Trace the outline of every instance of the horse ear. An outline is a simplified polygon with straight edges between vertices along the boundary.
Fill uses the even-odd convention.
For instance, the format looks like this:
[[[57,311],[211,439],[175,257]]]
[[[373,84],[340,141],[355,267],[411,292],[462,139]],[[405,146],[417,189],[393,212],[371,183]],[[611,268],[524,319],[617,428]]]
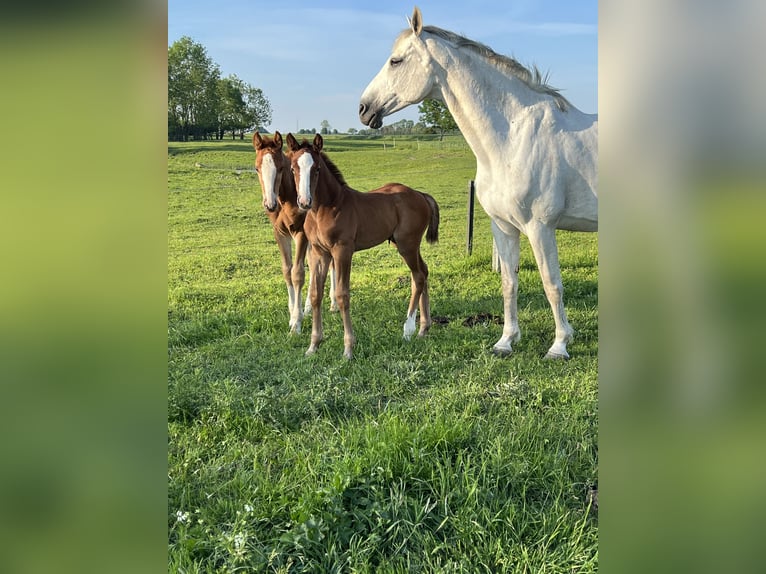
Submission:
[[[292,133],[288,133],[287,137],[286,138],[288,147],[290,151],[296,151],[299,147],[299,145]]]
[[[276,146],[281,150],[283,145],[283,142],[282,137],[279,131],[275,131],[275,134],[273,140]]]
[[[316,133],[313,141],[313,145],[316,151],[320,153],[323,147],[323,140],[322,136],[318,133]]]
[[[253,139],[253,145],[256,150],[260,148],[263,144],[263,140],[258,131],[257,133],[257,130],[254,134]]]
[[[412,16],[410,20],[410,26],[412,30],[416,36],[420,36],[423,26],[422,15],[420,9],[415,5]]]

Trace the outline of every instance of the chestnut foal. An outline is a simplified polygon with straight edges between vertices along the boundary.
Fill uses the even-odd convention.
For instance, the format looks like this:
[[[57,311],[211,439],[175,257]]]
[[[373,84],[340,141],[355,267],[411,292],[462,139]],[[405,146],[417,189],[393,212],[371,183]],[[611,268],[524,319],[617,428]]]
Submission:
[[[280,132],[276,131],[273,138],[265,137],[256,132],[253,137],[253,145],[256,151],[255,168],[258,175],[262,193],[262,203],[270,220],[280,253],[282,273],[287,287],[290,318],[289,325],[291,334],[300,334],[303,315],[311,311],[310,301],[307,296],[305,309],[301,309],[301,296],[305,275],[304,265],[306,252],[309,244],[303,229],[306,212],[298,208],[295,184],[290,172],[290,161],[282,152],[283,142]],[[331,280],[331,299],[333,294],[335,282],[332,275]],[[295,259],[293,261],[291,239],[295,246]],[[311,285],[311,275],[309,281],[309,290]],[[330,310],[335,310],[333,304]]]
[[[361,193],[349,187],[337,167],[322,152],[324,139],[317,133],[311,145],[305,140],[300,145],[292,134],[287,134],[288,155],[296,186],[298,207],[307,211],[304,229],[311,245],[310,266],[313,282],[310,291],[312,307],[312,328],[311,343],[305,355],[314,354],[323,338],[321,307],[325,279],[331,260],[336,274],[336,301],[341,312],[344,330],[344,358],[352,359],[355,340],[349,311],[349,284],[353,252],[377,246],[387,240],[394,244],[411,271],[411,296],[403,331],[405,339],[409,339],[416,330],[416,312],[420,309],[420,324],[419,337],[425,335],[431,325],[430,306],[428,287],[428,268],[420,254],[420,246],[424,232],[429,243],[438,241],[439,209],[434,197],[397,183],[391,183],[366,193]]]

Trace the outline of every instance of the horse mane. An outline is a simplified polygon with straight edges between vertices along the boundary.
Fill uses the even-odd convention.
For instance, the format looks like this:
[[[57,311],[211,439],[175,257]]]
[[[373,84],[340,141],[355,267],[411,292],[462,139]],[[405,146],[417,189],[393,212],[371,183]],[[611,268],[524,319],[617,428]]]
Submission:
[[[424,31],[450,42],[458,48],[465,48],[481,56],[501,71],[516,77],[535,92],[553,97],[558,108],[564,112],[569,110],[571,103],[561,94],[560,90],[547,84],[548,74],[542,74],[536,65],[531,70],[523,65],[513,58],[499,54],[484,44],[471,40],[453,32],[431,25],[422,27]],[[408,29],[404,31],[402,35],[412,31]]]
[[[348,186],[348,185],[343,175],[339,169],[329,158],[324,152],[320,152],[321,157],[332,174],[340,184],[344,186]],[[304,138],[299,147],[299,149],[313,149],[313,144]]]

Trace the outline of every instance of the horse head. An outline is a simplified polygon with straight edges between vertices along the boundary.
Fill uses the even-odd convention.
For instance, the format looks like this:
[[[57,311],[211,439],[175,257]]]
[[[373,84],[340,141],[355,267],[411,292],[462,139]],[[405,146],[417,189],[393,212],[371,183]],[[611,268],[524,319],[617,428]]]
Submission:
[[[261,136],[257,131],[253,137],[253,145],[256,151],[255,168],[258,175],[262,193],[262,202],[265,209],[270,212],[274,212],[277,208],[278,203],[279,187],[281,180],[283,165],[283,157],[282,150],[283,142],[280,132],[276,131],[273,139]]]
[[[395,42],[390,56],[380,71],[365,89],[361,97],[359,109],[360,122],[374,129],[381,128],[383,118],[410,105],[417,104],[430,96],[434,88],[434,76],[432,68],[432,60],[422,35],[423,29],[422,14],[416,6],[409,21],[410,27],[401,33]]]
[[[289,152],[288,156],[290,160],[298,198],[297,203],[299,208],[303,210],[311,210],[319,178],[320,167],[322,163],[320,154],[323,148],[323,139],[320,134],[316,133],[312,145],[306,140],[299,144],[292,134],[288,132],[287,139]]]

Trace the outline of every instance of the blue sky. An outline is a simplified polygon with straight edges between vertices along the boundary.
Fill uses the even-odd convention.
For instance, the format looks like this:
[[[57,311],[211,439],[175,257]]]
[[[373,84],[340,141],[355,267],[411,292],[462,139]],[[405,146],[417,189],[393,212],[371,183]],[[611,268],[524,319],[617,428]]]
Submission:
[[[319,128],[323,119],[340,131],[365,127],[358,121],[357,110],[361,93],[386,61],[395,38],[405,27],[415,3],[421,8],[425,25],[435,25],[484,43],[499,53],[514,57],[525,65],[536,64],[576,107],[591,114],[597,112],[597,1],[546,0],[480,1],[429,1],[417,0],[368,3],[346,0],[281,1],[231,0],[168,0],[168,45],[185,35],[205,46],[209,55],[220,67],[223,75],[233,74],[264,91],[273,108],[273,120],[268,130],[293,131],[303,128]],[[417,105],[387,117],[385,125],[405,118],[418,121]]]

